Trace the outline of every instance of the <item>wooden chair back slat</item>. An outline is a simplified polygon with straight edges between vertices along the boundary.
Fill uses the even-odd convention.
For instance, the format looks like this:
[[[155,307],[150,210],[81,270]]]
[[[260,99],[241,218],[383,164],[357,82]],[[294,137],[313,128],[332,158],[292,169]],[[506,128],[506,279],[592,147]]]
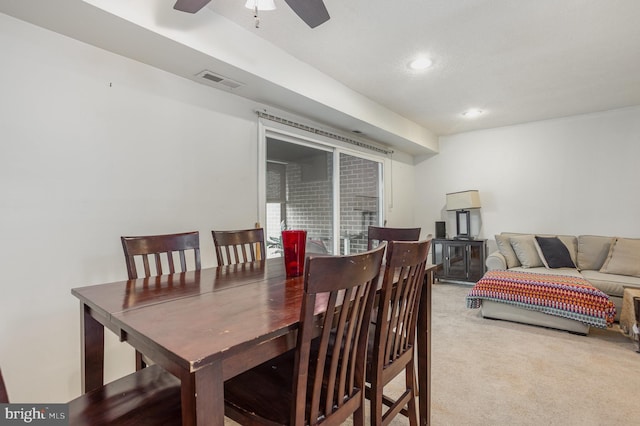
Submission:
[[[226,231],[212,231],[212,234],[216,250],[216,256],[218,265],[229,265],[256,261],[265,259],[266,252],[265,247],[264,230],[260,228],[253,229]]]
[[[168,268],[169,274],[177,273],[174,255],[180,256],[180,272],[188,271],[187,260],[187,253],[193,251],[193,270],[201,270],[201,262],[199,242],[199,233],[195,231],[186,233],[148,236],[125,236],[121,237],[129,279],[135,279],[140,278],[136,265],[136,258],[141,258],[144,271],[144,277],[158,276],[164,273],[163,261]]]
[[[421,228],[396,228],[384,227],[368,226],[368,250],[371,250],[374,246],[382,241],[418,241],[420,237]]]

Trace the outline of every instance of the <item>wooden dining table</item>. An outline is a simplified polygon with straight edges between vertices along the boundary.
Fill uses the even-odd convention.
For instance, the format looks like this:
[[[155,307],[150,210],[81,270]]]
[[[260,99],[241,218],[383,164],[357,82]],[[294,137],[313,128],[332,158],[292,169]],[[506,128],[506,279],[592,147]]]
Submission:
[[[256,262],[209,268],[196,271],[89,286],[72,289],[72,294],[80,300],[81,313],[82,391],[87,392],[102,386],[104,379],[104,327],[110,330],[154,362],[181,380],[182,425],[224,425],[224,381],[294,347],[299,320],[303,290],[303,277],[286,278],[283,259],[275,258]],[[426,283],[421,299],[417,341],[419,398],[419,424],[428,426],[430,417],[430,365],[431,289],[434,266],[428,265],[425,277]],[[317,315],[323,314],[319,308]]]

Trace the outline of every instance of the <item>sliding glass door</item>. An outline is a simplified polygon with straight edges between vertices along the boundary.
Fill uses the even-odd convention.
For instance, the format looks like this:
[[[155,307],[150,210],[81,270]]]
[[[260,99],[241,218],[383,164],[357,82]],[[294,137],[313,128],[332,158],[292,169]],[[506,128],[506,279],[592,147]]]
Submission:
[[[380,208],[381,204],[381,163],[357,156],[339,153],[340,185],[340,225],[341,253],[345,254],[365,252],[367,248],[367,230],[370,225],[378,226],[381,222]]]
[[[307,231],[307,252],[333,253],[333,200],[334,196],[333,173],[333,151],[308,144],[293,143],[267,137],[267,151],[266,230],[268,253],[272,256],[280,255],[279,245],[280,233],[282,229],[303,229]]]
[[[382,160],[376,160],[354,152],[345,152],[338,147],[288,138],[268,137],[266,139],[266,174],[265,187],[266,217],[265,230],[269,257],[280,256],[280,230],[285,229],[303,229],[307,231],[307,252],[337,254],[359,253],[366,250],[368,226],[381,224]]]

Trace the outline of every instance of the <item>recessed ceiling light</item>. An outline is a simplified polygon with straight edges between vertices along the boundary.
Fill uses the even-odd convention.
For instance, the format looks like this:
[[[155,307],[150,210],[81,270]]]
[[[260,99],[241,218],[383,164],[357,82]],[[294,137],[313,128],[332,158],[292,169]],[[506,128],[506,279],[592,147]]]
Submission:
[[[470,109],[462,113],[463,116],[467,118],[475,118],[483,114],[483,111],[479,109]]]
[[[420,57],[411,61],[408,65],[412,70],[424,70],[431,67],[433,65],[433,61],[429,58],[425,57]]]

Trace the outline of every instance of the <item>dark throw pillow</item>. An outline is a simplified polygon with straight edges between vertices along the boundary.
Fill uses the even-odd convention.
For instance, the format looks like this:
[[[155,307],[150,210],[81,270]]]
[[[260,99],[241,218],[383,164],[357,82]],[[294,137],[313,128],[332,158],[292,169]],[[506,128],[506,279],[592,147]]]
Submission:
[[[564,268],[562,267],[572,268],[576,267],[571,258],[570,253],[566,245],[561,240],[556,237],[543,237],[535,236],[536,240],[541,252],[544,257],[549,268]]]

